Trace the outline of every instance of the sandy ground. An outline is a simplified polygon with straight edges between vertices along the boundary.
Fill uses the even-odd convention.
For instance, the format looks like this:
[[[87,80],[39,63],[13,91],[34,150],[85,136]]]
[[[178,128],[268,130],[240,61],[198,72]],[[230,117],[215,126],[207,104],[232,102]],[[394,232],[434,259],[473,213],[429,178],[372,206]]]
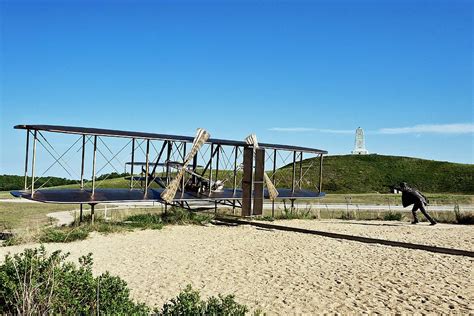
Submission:
[[[96,273],[108,271],[125,279],[129,285],[134,298],[150,305],[158,305],[175,296],[189,283],[205,296],[221,294],[235,294],[238,301],[246,304],[253,309],[259,308],[270,314],[311,314],[328,312],[355,313],[377,312],[382,313],[454,313],[465,314],[474,312],[473,258],[439,254],[422,251],[348,241],[298,233],[258,229],[250,226],[231,227],[217,226],[169,226],[160,231],[147,230],[121,234],[101,235],[96,234],[87,240],[68,244],[47,244],[47,250],[60,249],[71,252],[71,260],[92,251],[94,255],[94,268]],[[275,222],[279,224],[377,237],[473,250],[474,227],[441,224],[430,228],[425,224],[414,226],[403,223],[396,223],[392,227],[378,222],[308,221],[299,220]],[[19,252],[26,246],[0,247],[0,261],[9,252]]]

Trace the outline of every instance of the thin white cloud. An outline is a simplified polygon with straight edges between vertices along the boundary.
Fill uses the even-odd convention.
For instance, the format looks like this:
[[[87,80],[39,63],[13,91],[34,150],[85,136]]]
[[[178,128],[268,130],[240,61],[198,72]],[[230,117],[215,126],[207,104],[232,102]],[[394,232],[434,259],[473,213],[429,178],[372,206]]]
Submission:
[[[417,125],[410,127],[384,128],[376,130],[372,130],[364,131],[368,134],[418,134],[416,135],[425,134],[470,134],[474,133],[474,124],[470,123],[458,123],[454,124],[427,124]],[[270,131],[294,133],[303,132],[316,132],[336,134],[355,134],[355,129],[348,130],[328,129],[323,129],[303,127],[274,127],[269,129]]]
[[[461,123],[459,124],[432,124],[416,125],[412,127],[386,128],[379,129],[378,132],[382,134],[406,134],[413,133],[420,134],[424,133],[447,134],[465,134],[474,133],[474,124],[468,123]]]
[[[354,133],[354,130],[345,130],[325,129],[310,128],[304,127],[291,127],[287,128],[277,127],[273,127],[275,128],[270,128],[269,131],[286,132],[320,132],[324,133],[345,134],[350,134]]]
[[[296,127],[283,128],[279,127],[269,128],[270,131],[285,132],[307,132],[316,131],[318,130],[314,128]]]
[[[327,133],[342,134],[352,134],[356,131],[354,130],[344,130],[326,129],[319,129],[318,131],[323,133]]]

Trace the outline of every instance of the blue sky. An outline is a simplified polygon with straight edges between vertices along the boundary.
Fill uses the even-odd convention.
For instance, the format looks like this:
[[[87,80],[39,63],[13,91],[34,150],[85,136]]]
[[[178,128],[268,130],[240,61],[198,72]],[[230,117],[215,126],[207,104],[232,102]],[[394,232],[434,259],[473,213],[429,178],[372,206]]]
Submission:
[[[14,124],[51,124],[107,128],[193,135],[196,127],[206,127],[214,138],[242,139],[252,132],[258,135],[260,141],[300,145],[326,149],[332,154],[348,154],[354,147],[354,130],[360,125],[366,132],[366,145],[369,152],[468,163],[474,163],[473,136],[473,6],[471,1],[256,1],[4,1],[0,2],[1,41],[0,70],[1,89],[0,136],[0,173],[21,174],[24,154],[24,133],[12,129]]]

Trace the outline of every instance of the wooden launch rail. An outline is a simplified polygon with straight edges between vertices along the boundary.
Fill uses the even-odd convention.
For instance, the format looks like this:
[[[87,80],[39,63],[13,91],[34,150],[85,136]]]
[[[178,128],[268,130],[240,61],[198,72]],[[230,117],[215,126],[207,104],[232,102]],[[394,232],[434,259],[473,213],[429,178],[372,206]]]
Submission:
[[[420,250],[437,253],[461,256],[474,257],[474,252],[465,250],[440,247],[418,244],[395,241],[373,238],[358,236],[336,233],[313,230],[293,227],[277,225],[259,222],[249,221],[225,217],[220,217],[215,219],[217,220],[226,223],[242,225],[249,225],[262,228],[293,232],[316,235],[327,237],[373,244],[378,244],[395,247]]]

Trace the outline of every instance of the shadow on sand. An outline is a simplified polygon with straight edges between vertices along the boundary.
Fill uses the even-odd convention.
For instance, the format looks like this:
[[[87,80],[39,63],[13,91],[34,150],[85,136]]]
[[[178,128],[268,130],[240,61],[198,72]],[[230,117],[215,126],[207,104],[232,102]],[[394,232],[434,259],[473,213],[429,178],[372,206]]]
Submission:
[[[332,238],[355,241],[372,244],[378,244],[395,247],[420,250],[437,253],[461,256],[474,257],[474,252],[465,250],[432,246],[419,244],[388,240],[373,238],[351,235],[336,233],[292,227],[244,220],[232,218],[220,217],[215,219],[225,223],[231,223],[239,225],[249,225],[265,229],[270,229],[293,232],[316,235]]]

